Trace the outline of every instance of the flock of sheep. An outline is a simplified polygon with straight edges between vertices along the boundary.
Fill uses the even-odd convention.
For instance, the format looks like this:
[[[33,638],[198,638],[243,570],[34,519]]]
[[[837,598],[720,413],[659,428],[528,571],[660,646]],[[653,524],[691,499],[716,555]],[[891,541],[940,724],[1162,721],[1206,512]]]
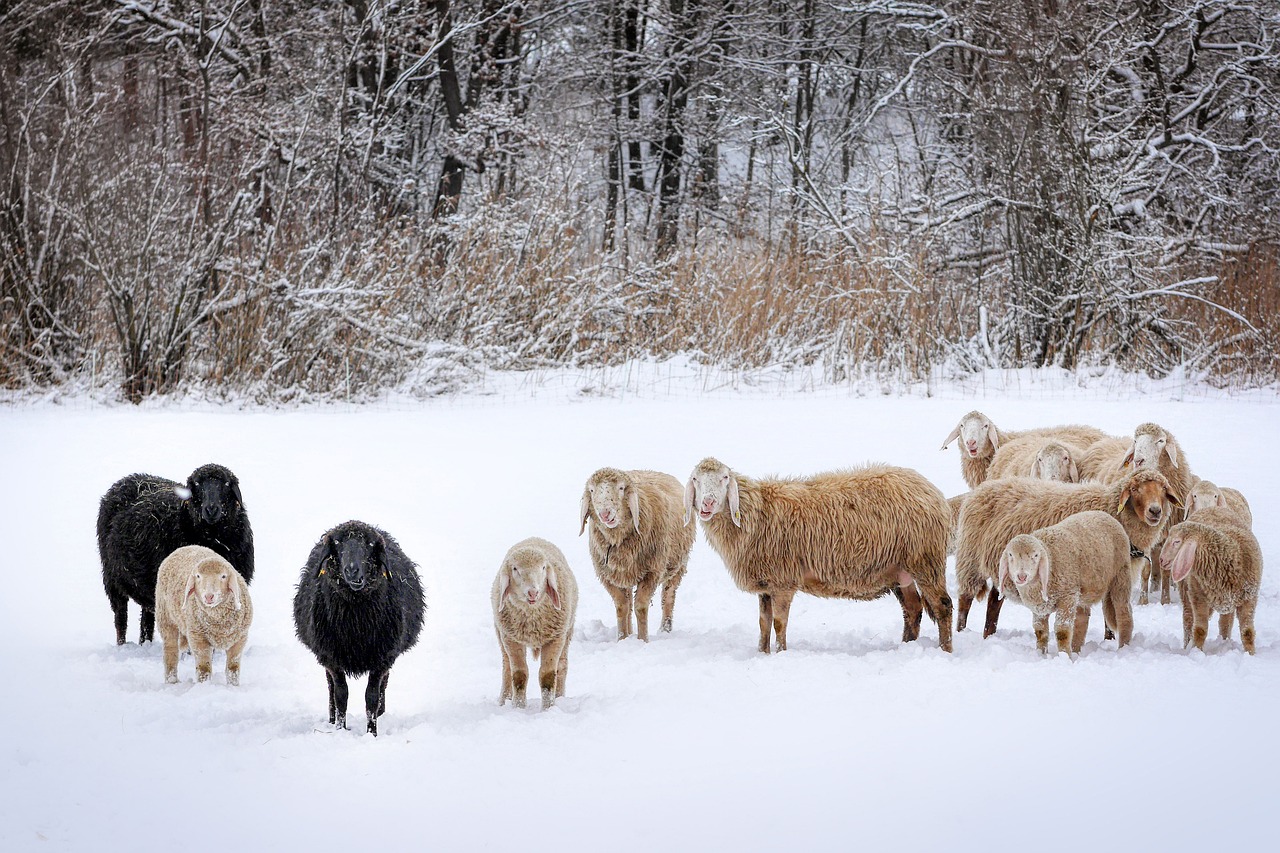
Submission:
[[[1132,587],[1140,582],[1140,605],[1158,588],[1164,604],[1176,584],[1183,608],[1184,644],[1203,648],[1213,611],[1225,640],[1238,617],[1242,644],[1251,655],[1262,561],[1247,500],[1239,492],[1193,476],[1185,452],[1170,432],[1147,422],[1123,439],[1083,425],[1004,432],[978,411],[964,416],[942,445],[959,441],[962,474],[972,491],[949,499],[914,469],[875,464],[802,478],[752,479],[709,457],[698,464],[685,484],[662,472],[601,468],[585,482],[579,511],[596,575],[614,602],[618,636],[649,640],[649,605],[661,585],[662,631],[671,631],[676,592],[685,574],[695,535],[694,516],[738,588],[759,597],[759,651],[786,650],[789,610],[796,592],[866,601],[893,592],[903,612],[903,642],[918,638],[924,612],[937,624],[941,649],[952,651],[952,601],[946,586],[946,555],[954,551],[959,594],[955,629],[964,630],[973,600],[987,595],[984,637],[995,633],[1003,600],[1011,597],[1031,610],[1038,649],[1047,653],[1050,614],[1058,652],[1079,653],[1093,606],[1101,603],[1107,636],[1127,645],[1133,635]],[[101,501],[97,528],[105,589],[114,614],[117,643],[125,643],[128,599],[142,606],[139,642],[150,641],[159,620],[166,682],[176,682],[180,649],[191,649],[199,682],[210,678],[212,651],[225,650],[227,682],[238,685],[240,660],[252,619],[253,539],[237,478],[221,465],[199,467],[183,484],[150,475],[133,474],[115,483]],[[314,546],[301,573],[293,604],[296,635],[326,671],[330,723],[346,728],[347,676],[369,675],[365,701],[368,731],[376,735],[391,666],[419,637],[426,605],[416,566],[384,530],[352,520],[327,531]],[[504,556],[491,590],[494,628],[502,659],[500,703],[527,704],[528,650],[533,651],[543,709],[564,694],[578,598],[576,579],[559,547],[536,536],[515,544]]]

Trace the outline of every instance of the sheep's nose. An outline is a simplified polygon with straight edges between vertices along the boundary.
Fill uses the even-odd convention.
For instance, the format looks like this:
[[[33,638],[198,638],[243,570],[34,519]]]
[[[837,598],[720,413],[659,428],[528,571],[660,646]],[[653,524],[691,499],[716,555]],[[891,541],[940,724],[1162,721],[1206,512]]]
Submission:
[[[223,516],[223,512],[220,506],[206,505],[201,509],[201,516],[204,522],[208,524],[213,524],[219,522]]]
[[[209,593],[204,596],[206,604],[212,604],[214,600],[214,595],[211,593]]]

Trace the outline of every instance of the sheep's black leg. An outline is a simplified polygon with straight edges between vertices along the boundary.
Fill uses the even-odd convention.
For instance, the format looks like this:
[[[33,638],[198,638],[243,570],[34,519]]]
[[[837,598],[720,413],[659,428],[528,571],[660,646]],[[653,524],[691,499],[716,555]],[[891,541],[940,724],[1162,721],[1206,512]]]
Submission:
[[[154,641],[154,636],[155,614],[154,607],[149,608],[144,606],[141,612],[139,644]]]
[[[377,736],[377,717],[381,714],[380,703],[384,703],[384,691],[389,669],[371,671],[369,676],[365,694],[365,703],[367,718],[367,732]]]
[[[386,689],[389,679],[389,669],[383,673],[379,694],[377,716],[380,717],[385,713],[386,703],[385,699]]]
[[[989,593],[988,598],[984,631],[983,635],[984,639],[996,633],[999,615],[1003,602],[999,597],[999,590],[993,585]]]
[[[348,699],[348,689],[345,674],[338,670],[327,669],[326,673],[330,686],[330,722],[346,730],[346,714]]]
[[[113,613],[117,645],[123,645],[126,641],[126,636],[128,616],[128,596],[119,590],[108,589],[107,594]]]

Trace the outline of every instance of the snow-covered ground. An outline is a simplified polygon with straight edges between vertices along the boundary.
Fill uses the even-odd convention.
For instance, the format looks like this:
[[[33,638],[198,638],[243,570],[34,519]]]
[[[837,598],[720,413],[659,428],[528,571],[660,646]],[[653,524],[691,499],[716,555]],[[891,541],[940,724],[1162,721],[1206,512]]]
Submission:
[[[1280,397],[1196,393],[1126,394],[1063,384],[1021,400],[1009,386],[973,400],[973,387],[929,398],[723,391],[588,396],[514,391],[410,405],[270,411],[191,406],[105,407],[88,402],[0,408],[4,577],[0,615],[0,850],[628,850],[1159,849],[1266,847],[1280,790],[1280,539],[1272,522],[1280,511]],[[735,588],[700,534],[676,608],[674,633],[615,643],[611,603],[594,577],[577,521],[582,480],[599,465],[660,468],[683,479],[702,456],[714,455],[747,474],[800,474],[878,459],[919,469],[949,495],[963,490],[956,451],[937,448],[955,421],[974,406],[1008,427],[1087,421],[1119,435],[1150,419],[1174,431],[1196,471],[1249,496],[1266,559],[1256,657],[1214,638],[1203,653],[1182,651],[1179,607],[1135,608],[1136,642],[1118,652],[1096,616],[1078,660],[1038,656],[1027,611],[1010,602],[994,639],[967,630],[947,656],[927,618],[919,642],[903,646],[897,602],[849,603],[797,598],[785,655],[758,655],[755,599]],[[225,463],[239,474],[258,545],[254,626],[239,689],[226,686],[218,655],[213,682],[195,685],[191,659],[181,661],[179,685],[163,684],[160,645],[116,647],[93,535],[98,498],[117,477],[139,470],[180,478],[206,460]],[[294,637],[289,603],[301,564],[321,532],[351,517],[388,529],[420,565],[430,607],[421,641],[393,670],[378,739],[363,734],[362,679],[353,683],[350,732],[329,730],[323,672]],[[489,609],[489,585],[507,546],[536,533],[565,548],[582,587],[567,696],[550,712],[498,708],[499,660]],[[137,607],[130,611],[129,639],[137,640]]]

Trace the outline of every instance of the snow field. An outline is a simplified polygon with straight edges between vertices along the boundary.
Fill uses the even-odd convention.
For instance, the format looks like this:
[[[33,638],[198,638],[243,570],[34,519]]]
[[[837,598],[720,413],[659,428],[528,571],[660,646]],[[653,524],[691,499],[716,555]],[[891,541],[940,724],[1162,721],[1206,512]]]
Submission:
[[[1096,843],[1177,849],[1265,841],[1269,808],[1280,792],[1270,768],[1280,756],[1275,710],[1280,704],[1280,550],[1271,521],[1280,509],[1280,463],[1271,447],[1280,417],[1277,401],[1212,398],[1193,401],[874,399],[796,394],[628,401],[464,398],[395,410],[66,409],[52,404],[0,410],[7,586],[0,598],[0,682],[6,686],[0,729],[0,850],[408,849],[839,850],[935,845],[1004,850]],[[615,643],[612,604],[594,576],[576,516],[583,480],[600,465],[658,468],[683,479],[702,456],[714,455],[745,474],[801,474],[873,460],[917,468],[949,496],[964,490],[956,451],[937,448],[957,419],[975,406],[1006,428],[1084,421],[1120,435],[1151,419],[1175,432],[1195,471],[1250,498],[1266,563],[1255,657],[1212,637],[1203,653],[1182,651],[1180,607],[1135,607],[1135,644],[1122,650],[1104,641],[1097,607],[1079,660],[1038,656],[1027,610],[1009,601],[997,637],[981,640],[982,602],[947,656],[926,616],[919,642],[903,646],[896,600],[856,603],[796,597],[784,655],[758,655],[755,598],[737,590],[700,533],[676,606],[674,633]],[[224,463],[239,475],[256,537],[255,618],[239,689],[226,687],[219,653],[212,683],[195,685],[191,658],[179,662],[180,685],[164,686],[160,645],[136,646],[138,610],[131,608],[128,645],[116,648],[93,535],[98,498],[117,477],[140,470],[180,479],[206,460]],[[364,736],[363,679],[353,679],[348,731],[329,730],[323,671],[292,634],[291,593],[308,550],[325,529],[351,517],[383,526],[419,564],[429,605],[421,642],[393,668],[379,738]],[[581,593],[566,696],[549,712],[497,707],[500,661],[489,609],[489,586],[505,549],[528,534],[548,537],[567,552]]]

